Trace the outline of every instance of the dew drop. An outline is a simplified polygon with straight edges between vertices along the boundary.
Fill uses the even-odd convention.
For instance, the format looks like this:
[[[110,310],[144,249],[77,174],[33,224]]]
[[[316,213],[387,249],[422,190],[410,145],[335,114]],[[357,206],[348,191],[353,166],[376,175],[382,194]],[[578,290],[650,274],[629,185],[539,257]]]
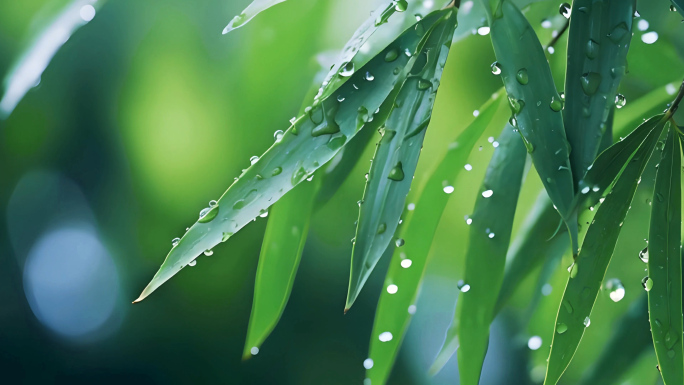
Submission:
[[[213,250],[209,249],[208,249],[203,252],[203,254],[206,256],[212,256],[213,254]]]
[[[391,62],[395,61],[398,57],[399,55],[399,51],[395,48],[393,48],[388,51],[385,56],[385,61],[387,62]]]
[[[457,284],[458,289],[462,292],[464,293],[468,292],[471,288],[471,286],[470,285],[465,283],[463,280],[459,280]]]
[[[200,211],[199,216],[198,222],[201,223],[207,223],[213,220],[217,215],[219,210],[219,206],[218,205],[214,205],[203,209]]]
[[[616,108],[620,109],[626,105],[626,100],[625,96],[621,94],[617,94],[615,98],[615,104]]]
[[[399,162],[392,169],[388,174],[388,178],[395,181],[402,181],[404,178],[404,174],[402,164],[403,163]]]
[[[585,317],[584,322],[583,320],[583,324],[585,327],[589,327],[591,323],[591,321],[589,317]]]
[[[402,247],[405,243],[404,239],[400,238],[397,238],[395,241],[396,248],[397,247]]]
[[[558,323],[556,326],[556,331],[558,334],[562,334],[566,332],[568,329],[567,325],[563,323]]]
[[[601,82],[601,78],[602,78],[600,74],[595,72],[589,72],[583,74],[581,78],[581,85],[584,92],[588,95],[592,95],[596,93],[598,89]]]
[[[281,167],[278,167],[274,168],[272,172],[272,176],[276,176],[282,173],[282,169]]]
[[[571,8],[570,4],[566,3],[564,3],[560,5],[559,12],[561,15],[567,19],[569,19],[571,15]]]
[[[189,262],[188,265],[188,266],[193,267],[196,265],[196,260],[193,260]]]
[[[640,251],[638,255],[639,259],[643,262],[647,264],[649,260],[649,256],[648,247],[646,247]]]
[[[517,72],[516,77],[517,81],[521,84],[524,85],[528,84],[529,80],[529,77],[526,69],[524,67]]]
[[[284,133],[282,130],[278,130],[274,132],[274,139],[276,143],[280,142],[282,140]]]
[[[495,61],[495,62],[491,64],[491,68],[492,74],[497,75],[501,74],[501,68],[498,62]]]
[[[179,243],[181,239],[177,237],[177,238],[172,239],[172,247],[176,247]]]
[[[351,76],[354,72],[354,63],[352,62],[347,62],[340,67],[339,75],[343,77],[347,77]]]
[[[252,156],[250,159],[250,163],[253,165],[258,162],[259,158],[258,156]]]
[[[652,289],[653,285],[653,280],[649,277],[647,276],[642,279],[642,285],[646,291],[650,291]]]
[[[364,79],[368,81],[373,81],[375,79],[374,75],[373,75],[369,72],[367,71],[365,75]]]
[[[554,97],[551,98],[550,106],[551,110],[555,112],[557,112],[561,110],[562,108],[562,102]]]

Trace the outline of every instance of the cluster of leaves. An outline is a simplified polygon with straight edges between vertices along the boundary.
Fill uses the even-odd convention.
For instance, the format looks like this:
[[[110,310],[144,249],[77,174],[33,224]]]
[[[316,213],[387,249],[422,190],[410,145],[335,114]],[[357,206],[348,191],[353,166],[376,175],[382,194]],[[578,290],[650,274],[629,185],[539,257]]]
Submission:
[[[359,211],[345,312],[352,306],[381,256],[389,247],[395,246],[376,313],[366,368],[369,383],[385,384],[416,306],[433,238],[449,197],[475,143],[490,124],[503,126],[471,215],[465,269],[453,322],[431,370],[437,373],[457,350],[462,385],[477,385],[488,346],[490,324],[522,281],[537,268],[561,257],[569,247],[574,258],[557,315],[544,384],[556,384],[572,360],[587,326],[626,216],[643,172],[652,156],[660,156],[652,202],[648,249],[642,253],[648,265],[644,297],[626,314],[596,366],[585,376],[585,384],[608,383],[603,368],[623,366],[652,340],[664,384],[684,384],[684,354],[682,308],[681,191],[682,133],[672,117],[684,94],[684,85],[674,100],[660,89],[644,97],[633,122],[614,122],[614,109],[625,104],[617,89],[625,71],[637,1],[613,0],[576,0],[559,10],[569,20],[555,40],[567,29],[568,50],[564,94],[556,89],[543,46],[521,10],[530,0],[482,0],[470,6],[466,26],[457,27],[458,0],[428,7],[428,14],[418,14],[414,2],[392,0],[377,8],[349,41],[329,71],[320,72],[298,115],[287,130],[275,132],[275,143],[260,157],[256,157],[221,197],[202,210],[196,223],[175,242],[165,261],[136,302],[143,300],[171,277],[254,220],[270,213],[258,266],[253,303],[244,357],[254,354],[276,325],[288,300],[314,212],[336,192],[376,133],[380,133]],[[416,205],[406,203],[451,43],[465,36],[486,16],[496,59],[491,70],[502,78],[504,87],[479,109],[479,114],[451,145],[423,185],[415,187]],[[516,238],[512,240],[513,219],[530,159],[545,188]],[[244,25],[258,13],[285,0],[256,0],[226,27],[224,34]],[[670,101],[668,109],[636,126],[641,115]],[[497,122],[497,110],[507,105],[511,111],[509,122]],[[651,336],[636,321],[649,317]],[[672,8],[684,14],[682,0],[672,0]],[[630,134],[613,144],[613,131]],[[623,346],[628,336],[641,342]]]

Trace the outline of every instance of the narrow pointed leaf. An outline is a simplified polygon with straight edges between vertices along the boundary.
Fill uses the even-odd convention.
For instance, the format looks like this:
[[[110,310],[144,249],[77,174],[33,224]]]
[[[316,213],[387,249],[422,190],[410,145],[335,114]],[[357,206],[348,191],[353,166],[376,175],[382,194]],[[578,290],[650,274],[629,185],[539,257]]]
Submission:
[[[509,300],[526,277],[546,260],[556,258],[564,253],[569,247],[569,239],[565,230],[556,231],[561,218],[546,194],[543,190],[526,219],[509,249],[507,259],[509,261],[499,293],[498,303],[494,314],[498,313]]]
[[[511,120],[519,131],[549,196],[563,218],[569,230],[573,246],[573,251],[577,251],[577,227],[576,214],[572,209],[574,193],[573,181],[569,158],[570,149],[567,141],[561,113],[562,101],[555,87],[549,66],[541,45],[534,31],[520,10],[509,0],[501,0],[493,13],[491,23],[491,36],[498,63],[495,68],[501,74],[509,99],[513,115]]]
[[[73,0],[42,29],[37,32],[31,39],[30,43],[22,53],[9,72],[4,81],[5,89],[0,102],[0,120],[8,117],[27,92],[39,83],[43,72],[50,63],[53,57],[66,41],[81,27],[93,19],[105,0]]]
[[[570,270],[570,275],[557,316],[550,355],[548,361],[545,385],[555,385],[568,366],[575,353],[590,319],[591,312],[606,272],[621,230],[621,225],[625,218],[644,169],[656,144],[664,125],[664,121],[660,119],[636,153],[629,160],[627,165],[603,203],[599,206],[593,222],[589,227],[579,254]]]
[[[310,219],[316,194],[321,180],[317,174],[313,181],[302,183],[276,203],[271,208],[259,259],[255,283],[254,296],[245,346],[243,353],[243,359],[249,358],[254,352],[254,348],[258,349],[275,327],[280,318],[289,298],[308,233]]]
[[[650,348],[652,343],[648,323],[648,303],[646,294],[643,294],[635,301],[630,306],[626,313],[618,320],[610,339],[605,345],[599,357],[585,373],[579,385],[593,385],[597,384],[606,385],[618,384],[622,375],[633,366],[642,353]]]
[[[226,191],[215,206],[203,211],[203,215],[172,248],[161,267],[136,301],[141,301],[203,252],[226,240],[226,234],[235,233],[251,221],[317,169],[326,164],[372,118],[373,114],[393,92],[395,86],[403,82],[416,61],[414,56],[398,55],[392,60],[387,60],[387,55],[401,47],[411,52],[420,51],[425,42],[413,29],[399,36],[397,40],[357,72],[328,98],[322,100],[296,119],[293,124],[278,141],[247,169]],[[441,23],[444,12],[437,12],[416,23],[427,31],[432,30],[435,23]],[[373,81],[368,80],[368,73],[373,74]]]
[[[465,260],[464,281],[461,286],[454,319],[447,333],[447,338],[430,371],[436,374],[459,347],[458,356],[460,383],[464,385],[478,385],[489,340],[489,329],[503,278],[506,259],[520,189],[523,179],[527,155],[525,146],[514,127],[508,123],[498,139],[499,145],[496,149],[489,165],[471,216],[472,222],[469,227],[469,242]]]
[[[397,292],[390,294],[386,289],[381,292],[371,336],[369,356],[374,365],[365,374],[372,384],[385,384],[388,378],[412,316],[416,311],[415,305],[427,263],[428,255],[434,236],[450,195],[444,192],[445,183],[449,186],[455,185],[458,177],[463,171],[470,153],[481,135],[490,124],[503,124],[503,122],[492,123],[504,98],[504,93],[500,90],[479,109],[480,113],[449,147],[447,152],[416,195],[415,209],[411,211],[405,209],[398,237],[404,239],[405,245],[394,250],[383,288],[394,285],[398,288]],[[388,332],[394,337],[388,341],[379,339],[380,334]]]
[[[378,144],[361,205],[352,258],[349,289],[347,297],[346,309],[350,308],[376,264],[390,243],[398,224],[417,164],[424,137],[430,118],[443,68],[447,58],[456,20],[456,13],[450,10],[445,15],[445,21],[436,27],[429,37],[422,52],[418,55],[414,69],[403,85],[384,128],[382,138]],[[401,246],[403,241],[399,239],[396,246]]]
[[[590,0],[574,0],[572,6],[568,42],[568,56],[565,89],[566,100],[563,115],[567,137],[572,149],[570,158],[575,184],[579,183],[596,156],[606,127],[610,112],[616,103],[617,88],[625,72],[627,54],[632,34],[632,24],[635,1],[619,0],[609,0],[598,2]],[[620,99],[617,104],[622,107]]]
[[[652,336],[662,378],[666,385],[678,385],[684,383],[684,358],[682,304],[681,214],[681,149],[679,137],[675,127],[671,127],[658,168],[652,202],[648,249],[648,275],[643,282],[645,288],[648,292],[648,309]]]
[[[240,14],[234,17],[224,29],[222,33],[226,34],[234,30],[243,26],[250,21],[257,15],[263,11],[287,0],[255,0],[247,6]]]

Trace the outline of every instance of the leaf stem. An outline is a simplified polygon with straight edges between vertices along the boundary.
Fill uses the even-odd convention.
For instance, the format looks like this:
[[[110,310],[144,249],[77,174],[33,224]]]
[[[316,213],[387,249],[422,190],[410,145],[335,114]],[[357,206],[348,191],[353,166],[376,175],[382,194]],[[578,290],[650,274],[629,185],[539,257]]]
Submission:
[[[679,104],[684,97],[684,81],[680,86],[678,93],[671,105],[666,112],[666,115],[668,118],[672,116],[677,110],[679,106]]]
[[[546,51],[551,47],[552,47],[558,42],[560,38],[567,30],[569,26],[569,20],[565,20],[563,27],[559,30],[555,37],[553,37],[551,41],[544,47],[545,52]]]

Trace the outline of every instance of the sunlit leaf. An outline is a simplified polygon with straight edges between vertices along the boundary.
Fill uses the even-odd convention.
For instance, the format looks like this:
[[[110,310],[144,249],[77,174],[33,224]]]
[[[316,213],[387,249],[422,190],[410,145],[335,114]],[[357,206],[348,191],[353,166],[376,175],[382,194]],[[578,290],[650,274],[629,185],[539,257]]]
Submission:
[[[648,309],[652,336],[661,374],[665,385],[684,384],[684,358],[682,304],[681,207],[681,147],[679,135],[676,127],[672,126],[662,152],[658,167],[652,203],[648,245],[648,275],[642,282],[648,293]]]
[[[41,75],[57,52],[79,28],[86,24],[94,18],[98,9],[104,4],[105,0],[73,0],[43,28],[32,37],[29,44],[12,67],[4,81],[5,89],[0,102],[0,119],[7,118],[29,90],[40,83]]]
[[[403,212],[403,221],[397,236],[405,241],[405,245],[394,250],[376,311],[375,319],[371,336],[369,356],[373,363],[372,368],[368,368],[366,374],[373,384],[383,384],[387,381],[405,333],[416,310],[416,301],[426,268],[429,251],[439,223],[450,196],[444,189],[454,186],[459,175],[468,167],[467,160],[478,139],[490,124],[503,125],[503,121],[493,121],[500,106],[505,98],[503,91],[499,91],[479,109],[480,113],[449,147],[447,152],[416,195],[416,203]],[[383,333],[389,333],[394,337],[388,341],[380,341],[379,336]],[[391,285],[396,285],[397,291],[391,294],[385,289]],[[454,190],[454,195],[458,196],[459,192]]]
[[[293,124],[272,147],[259,158],[252,158],[252,163],[219,199],[217,204],[204,210],[200,218],[173,247],[157,273],[136,301],[141,301],[203,252],[211,249],[254,219],[291,189],[329,161],[373,116],[394,90],[396,85],[402,83],[416,62],[415,55],[395,54],[400,46],[410,52],[420,52],[426,39],[416,34],[414,30],[409,30],[398,37],[396,41],[358,71],[350,75],[350,80],[342,85],[328,98],[322,100],[296,119]],[[428,32],[443,21],[444,14],[452,11],[447,10],[433,13],[416,24]],[[372,81],[367,74],[372,74]]]
[[[445,14],[447,19],[432,32],[422,52],[418,55],[416,64],[410,76],[405,82],[395,101],[395,105],[382,131],[382,139],[379,141],[369,174],[363,199],[360,205],[360,212],[353,250],[349,286],[346,309],[350,308],[376,264],[390,243],[397,227],[414,175],[426,130],[429,123],[440,79],[448,54],[456,19],[455,12]],[[396,239],[397,247],[403,246],[403,239]]]
[[[469,227],[469,242],[465,260],[464,281],[459,284],[461,292],[458,298],[455,317],[447,333],[446,340],[430,371],[434,373],[440,370],[458,348],[458,356],[460,383],[478,385],[482,368],[489,341],[489,329],[493,316],[503,278],[507,252],[509,245],[518,198],[523,179],[527,152],[524,144],[513,126],[507,125],[497,140],[499,144],[491,160],[477,198]]]

